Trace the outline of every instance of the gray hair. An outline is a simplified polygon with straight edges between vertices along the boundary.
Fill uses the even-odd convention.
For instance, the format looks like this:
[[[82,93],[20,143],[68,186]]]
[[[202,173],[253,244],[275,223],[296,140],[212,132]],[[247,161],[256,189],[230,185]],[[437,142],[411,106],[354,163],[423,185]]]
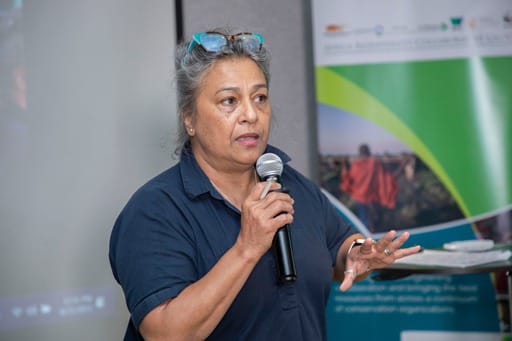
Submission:
[[[196,114],[196,100],[200,89],[203,76],[208,69],[219,60],[234,58],[249,58],[255,62],[263,73],[268,87],[270,83],[270,53],[264,44],[259,51],[253,52],[246,48],[240,41],[234,40],[229,43],[220,52],[207,52],[202,48],[197,46],[187,52],[190,41],[186,41],[179,44],[176,49],[175,62],[175,75],[176,79],[178,114],[177,147],[175,151],[178,155],[188,141],[189,137],[184,126],[184,118]],[[227,36],[239,33],[230,28],[220,28],[208,32],[215,32],[223,34]]]

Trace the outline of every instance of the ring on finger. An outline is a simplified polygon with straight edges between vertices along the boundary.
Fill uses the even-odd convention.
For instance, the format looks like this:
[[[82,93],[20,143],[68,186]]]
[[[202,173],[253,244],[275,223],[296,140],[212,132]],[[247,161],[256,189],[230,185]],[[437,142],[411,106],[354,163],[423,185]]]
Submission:
[[[384,253],[386,256],[390,256],[394,253],[392,252],[387,248],[384,249]]]
[[[355,277],[356,277],[356,273],[354,269],[348,269],[344,271],[344,273],[345,275],[350,274]]]

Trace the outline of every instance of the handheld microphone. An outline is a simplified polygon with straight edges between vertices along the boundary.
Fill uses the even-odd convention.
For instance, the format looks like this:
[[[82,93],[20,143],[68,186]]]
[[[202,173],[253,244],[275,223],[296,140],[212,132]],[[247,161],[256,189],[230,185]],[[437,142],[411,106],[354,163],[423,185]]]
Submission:
[[[272,246],[277,267],[278,281],[281,283],[295,281],[297,276],[295,266],[292,249],[290,233],[288,223],[277,231],[274,237]],[[272,182],[277,182],[281,184],[281,176],[283,169],[283,163],[278,155],[271,153],[266,153],[259,157],[256,164],[256,170],[259,176],[262,181],[267,181],[268,183],[261,197],[262,198],[266,195]],[[287,190],[282,187],[279,191],[287,192]]]

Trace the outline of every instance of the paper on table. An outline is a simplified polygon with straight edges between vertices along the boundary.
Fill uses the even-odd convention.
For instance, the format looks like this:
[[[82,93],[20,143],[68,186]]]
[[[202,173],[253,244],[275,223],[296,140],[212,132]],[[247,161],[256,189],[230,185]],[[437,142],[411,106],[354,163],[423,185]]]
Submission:
[[[508,260],[512,254],[512,252],[508,250],[497,250],[482,252],[469,252],[447,251],[425,249],[423,252],[402,258],[395,261],[398,264],[405,264],[431,266],[456,267],[467,267],[494,262]]]

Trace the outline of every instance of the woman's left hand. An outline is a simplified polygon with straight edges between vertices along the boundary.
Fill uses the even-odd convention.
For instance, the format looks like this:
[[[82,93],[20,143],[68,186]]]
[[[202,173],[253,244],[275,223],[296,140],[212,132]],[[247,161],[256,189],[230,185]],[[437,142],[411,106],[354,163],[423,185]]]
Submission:
[[[401,249],[402,245],[406,242],[409,237],[409,233],[405,232],[396,238],[396,231],[391,230],[384,235],[384,237],[377,241],[370,238],[366,238],[364,243],[360,246],[352,249],[346,257],[345,269],[344,273],[345,275],[340,287],[340,291],[345,291],[350,288],[358,276],[364,275],[373,270],[383,268],[392,263],[397,259],[417,253],[421,251],[422,247],[418,245],[416,246]]]

